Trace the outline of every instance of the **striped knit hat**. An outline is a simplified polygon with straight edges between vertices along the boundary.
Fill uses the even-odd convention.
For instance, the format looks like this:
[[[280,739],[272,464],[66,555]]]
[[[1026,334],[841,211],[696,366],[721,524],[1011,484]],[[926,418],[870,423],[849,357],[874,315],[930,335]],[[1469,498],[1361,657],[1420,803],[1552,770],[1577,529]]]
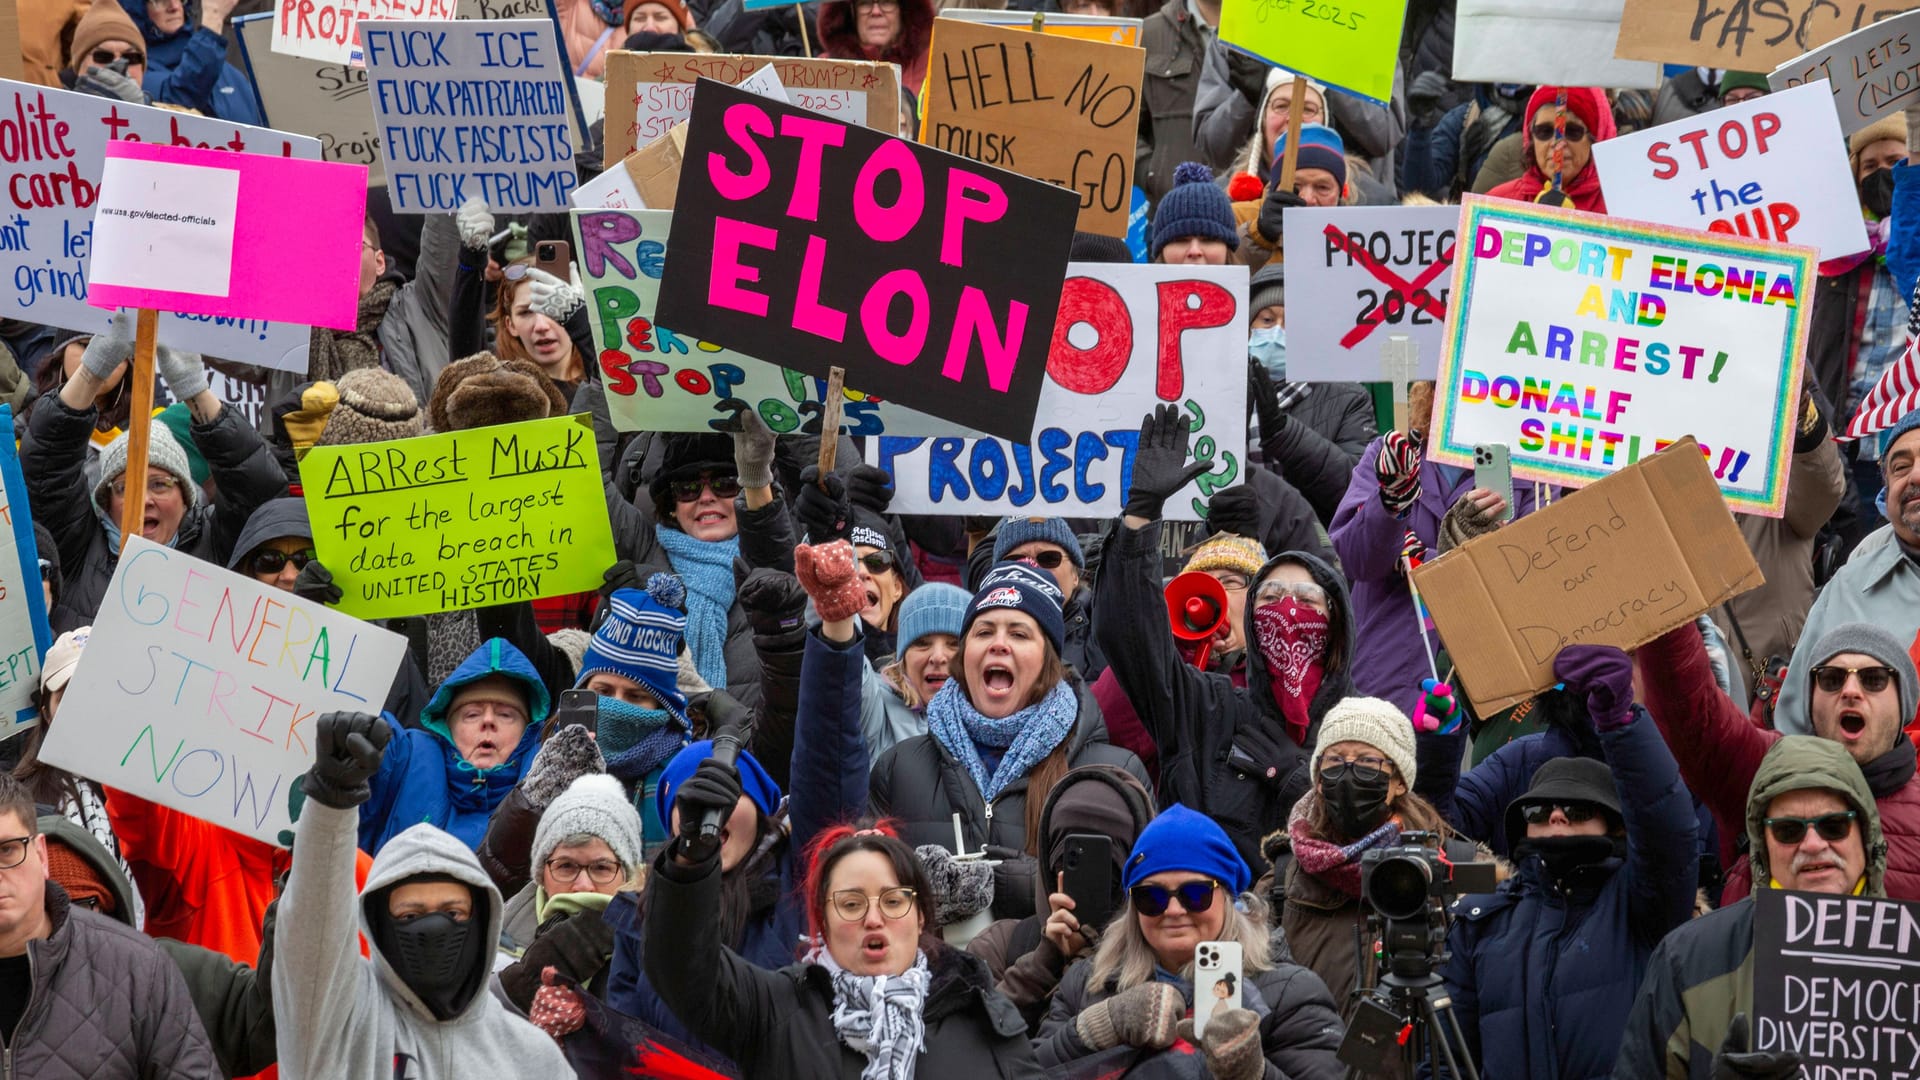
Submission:
[[[677,686],[678,658],[685,632],[684,585],[673,575],[658,572],[648,579],[646,591],[620,588],[607,598],[607,615],[586,649],[575,686],[582,686],[596,673],[613,673],[645,685],[668,711],[685,722],[687,699]]]

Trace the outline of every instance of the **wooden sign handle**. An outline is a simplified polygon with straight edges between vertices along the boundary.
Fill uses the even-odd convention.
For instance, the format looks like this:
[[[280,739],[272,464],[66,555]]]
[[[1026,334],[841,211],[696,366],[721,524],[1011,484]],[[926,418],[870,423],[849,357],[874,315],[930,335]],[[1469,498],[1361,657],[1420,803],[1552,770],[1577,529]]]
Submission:
[[[844,395],[844,369],[838,366],[832,366],[824,393],[820,448],[818,462],[820,474],[820,487],[826,491],[825,478],[834,469],[837,452],[837,446],[843,411]]]
[[[1299,148],[1301,138],[1299,133],[1304,121],[1304,99],[1307,87],[1304,77],[1296,75],[1292,83],[1292,95],[1289,105],[1285,148],[1283,153],[1282,170],[1278,186],[1283,190],[1292,192]]]
[[[807,17],[804,7],[796,2],[795,6],[796,18],[799,24],[804,53],[807,58],[812,58],[811,44],[807,26]],[[856,10],[856,19],[858,14]]]
[[[127,377],[131,381],[132,399],[128,430],[126,470],[123,478],[125,495],[120,525],[123,540],[121,551],[125,551],[125,538],[141,534],[144,508],[155,385],[155,355],[157,335],[157,309],[137,309],[135,349],[131,369]]]

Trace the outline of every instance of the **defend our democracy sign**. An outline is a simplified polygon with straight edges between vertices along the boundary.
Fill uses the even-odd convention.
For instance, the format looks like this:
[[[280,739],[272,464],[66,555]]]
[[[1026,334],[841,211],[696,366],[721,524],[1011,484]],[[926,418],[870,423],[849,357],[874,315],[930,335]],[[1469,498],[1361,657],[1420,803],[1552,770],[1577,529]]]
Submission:
[[[394,211],[407,213],[454,212],[469,197],[483,198],[496,213],[569,209],[568,196],[577,185],[567,58],[555,42],[552,24],[541,19],[491,22],[467,21],[441,23],[381,22],[362,27],[376,129],[380,137]]]
[[[1506,443],[1516,477],[1577,487],[1610,474],[1691,434],[1696,438],[1731,508],[1771,516],[1782,514],[1815,265],[1814,251],[1721,234],[1694,232],[1469,195],[1463,207],[1448,329],[1427,456],[1445,463],[1470,467],[1475,444]]]
[[[388,618],[466,609],[596,589],[615,556],[590,415],[581,414],[362,445],[312,448],[301,461],[300,472],[317,552],[344,594],[337,608],[364,618]]]
[[[1070,263],[1032,440],[945,437],[909,438],[886,436],[868,441],[868,460],[894,476],[896,513],[1088,516],[1118,515],[1128,489],[1141,419],[1160,403],[1177,404],[1189,422],[1194,459],[1211,463],[1211,468],[1167,502],[1165,516],[1170,521],[1203,519],[1207,497],[1244,479],[1246,420],[1247,275],[1241,267]]]
[[[702,80],[694,105],[669,241],[676,256],[661,284],[658,318],[679,330],[822,377],[840,365],[851,385],[979,431],[1025,442],[1032,429],[1079,200],[1072,192],[899,139],[838,122],[709,80]]]
[[[266,584],[135,536],[128,537],[77,669],[60,706],[61,723],[50,726],[40,756],[52,765],[272,844],[290,826],[287,791],[315,761],[314,719],[329,710],[379,711],[406,649],[404,638]]]

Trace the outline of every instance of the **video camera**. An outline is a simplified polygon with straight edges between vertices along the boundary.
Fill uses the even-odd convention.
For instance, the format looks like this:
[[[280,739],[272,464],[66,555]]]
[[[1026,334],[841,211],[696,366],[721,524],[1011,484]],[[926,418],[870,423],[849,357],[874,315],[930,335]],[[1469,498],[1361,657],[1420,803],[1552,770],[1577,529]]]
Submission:
[[[1453,863],[1444,857],[1437,834],[1425,832],[1406,832],[1397,846],[1366,851],[1361,860],[1363,902],[1381,919],[1380,947],[1393,972],[1414,976],[1432,968],[1445,941],[1444,907],[1447,898],[1458,895],[1493,891],[1498,881],[1494,862]]]

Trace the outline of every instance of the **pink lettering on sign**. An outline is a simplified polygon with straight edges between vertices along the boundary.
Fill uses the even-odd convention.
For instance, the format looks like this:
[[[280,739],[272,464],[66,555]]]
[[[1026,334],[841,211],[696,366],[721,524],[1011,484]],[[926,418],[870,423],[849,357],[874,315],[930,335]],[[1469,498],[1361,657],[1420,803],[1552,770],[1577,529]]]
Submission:
[[[930,319],[930,301],[923,281],[916,271],[904,268],[890,271],[879,278],[863,299],[860,311],[862,327],[876,353],[891,363],[905,365],[914,363],[924,346]],[[907,296],[911,313],[908,328],[904,334],[894,335],[888,323],[895,296]]]
[[[856,221],[871,239],[882,242],[895,242],[909,234],[918,223],[925,207],[925,183],[918,161],[904,141],[888,140],[863,165],[856,182],[853,202]],[[889,171],[897,173],[900,194],[891,208],[879,205],[876,189],[880,176]]]
[[[986,224],[1001,220],[1008,206],[1005,192],[1000,185],[969,171],[954,169],[950,177],[942,234],[941,261],[952,266],[962,266],[962,228],[965,221],[970,220]],[[968,198],[969,193],[980,195],[980,199]]]
[[[818,206],[821,182],[821,157],[826,146],[839,147],[844,145],[846,127],[822,118],[783,115],[780,130],[783,137],[798,138],[801,142],[799,170],[787,212],[789,216],[810,222],[818,220]]]
[[[740,263],[740,249],[744,246],[773,250],[779,237],[775,229],[721,216],[715,223],[715,251],[710,278],[709,295],[713,304],[765,318],[768,311],[768,296],[739,288],[739,282],[757,282],[761,280],[760,269]]]
[[[847,317],[846,313],[826,306],[819,301],[821,280],[824,267],[826,240],[818,236],[809,236],[806,254],[803,261],[793,323],[796,328],[837,343],[843,342]]]
[[[748,154],[750,169],[746,174],[734,173],[720,153],[709,154],[708,164],[709,177],[715,188],[723,197],[731,201],[750,199],[764,191],[770,182],[771,170],[764,151],[750,136],[772,137],[774,133],[772,120],[765,111],[755,106],[742,104],[729,107],[723,115],[723,124],[728,138]]]

